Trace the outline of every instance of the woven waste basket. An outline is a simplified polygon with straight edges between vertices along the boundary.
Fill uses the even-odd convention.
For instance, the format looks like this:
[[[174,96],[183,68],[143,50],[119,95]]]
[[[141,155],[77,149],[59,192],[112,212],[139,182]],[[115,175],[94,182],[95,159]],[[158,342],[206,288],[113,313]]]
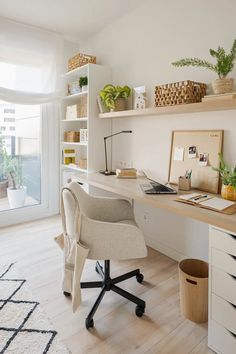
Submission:
[[[197,259],[184,259],[179,264],[179,269],[180,291],[180,301],[181,311],[184,316],[190,320],[197,323],[202,323],[207,322],[208,318],[208,263]]]

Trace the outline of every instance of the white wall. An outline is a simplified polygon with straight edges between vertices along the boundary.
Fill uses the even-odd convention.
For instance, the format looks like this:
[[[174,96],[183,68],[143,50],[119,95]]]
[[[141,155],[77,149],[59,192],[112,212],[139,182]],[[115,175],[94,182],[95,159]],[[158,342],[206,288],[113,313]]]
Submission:
[[[188,79],[210,83],[215,78],[215,74],[203,69],[189,68],[179,69],[171,66],[171,62],[186,56],[196,56],[209,59],[208,49],[222,45],[229,50],[236,36],[235,25],[236,2],[232,0],[221,1],[217,0],[198,1],[188,0],[173,1],[145,0],[142,5],[104,29],[81,45],[81,49],[86,52],[96,54],[98,62],[112,67],[113,73],[113,82],[117,84],[127,84],[134,87],[145,84],[149,95],[149,105],[153,105],[154,97],[154,85]],[[224,148],[224,153],[229,163],[236,163],[236,111],[226,111],[157,117],[144,117],[120,119],[113,120],[113,130],[132,129],[134,134],[116,137],[113,141],[113,161],[114,165],[121,160],[126,161],[132,160],[134,167],[153,169],[161,178],[166,179],[168,174],[171,134],[172,130],[189,129],[225,129]],[[207,226],[199,223],[176,216],[165,211],[154,210],[137,204],[135,208],[138,221],[144,230],[148,243],[176,259],[186,256],[207,258],[208,241],[207,232]],[[148,219],[145,223],[143,215],[148,212]],[[231,75],[235,77],[235,72]]]

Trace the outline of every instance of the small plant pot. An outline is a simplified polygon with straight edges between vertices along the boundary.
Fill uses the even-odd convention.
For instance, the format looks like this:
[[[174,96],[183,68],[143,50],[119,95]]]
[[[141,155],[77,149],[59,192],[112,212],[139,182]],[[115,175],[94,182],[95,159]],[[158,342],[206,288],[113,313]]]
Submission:
[[[234,91],[234,79],[232,78],[225,78],[221,79],[217,79],[212,82],[212,87],[215,94],[221,94],[230,93]]]
[[[83,85],[81,89],[82,91],[83,92],[89,91],[88,90],[88,85],[84,85],[84,87]]]
[[[111,111],[122,111],[126,110],[127,106],[127,100],[124,98],[118,98],[115,102],[115,109],[112,110],[111,108]]]
[[[236,188],[233,188],[235,187],[228,185],[224,185],[223,183],[222,187],[221,192],[222,199],[223,198],[227,200],[236,201]]]
[[[7,195],[9,204],[11,208],[16,208],[23,207],[25,203],[26,193],[27,187],[25,186],[20,187],[22,188],[15,189],[11,188],[7,188]]]
[[[0,198],[4,198],[7,197],[7,190],[8,184],[8,180],[4,180],[0,182]]]

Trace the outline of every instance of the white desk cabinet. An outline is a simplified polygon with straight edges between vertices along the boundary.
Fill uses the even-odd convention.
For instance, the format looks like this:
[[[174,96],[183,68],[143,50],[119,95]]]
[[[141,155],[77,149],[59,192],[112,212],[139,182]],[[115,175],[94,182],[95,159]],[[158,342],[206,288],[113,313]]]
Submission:
[[[219,354],[236,354],[236,234],[225,230],[210,226],[209,243],[209,323],[208,346]]]

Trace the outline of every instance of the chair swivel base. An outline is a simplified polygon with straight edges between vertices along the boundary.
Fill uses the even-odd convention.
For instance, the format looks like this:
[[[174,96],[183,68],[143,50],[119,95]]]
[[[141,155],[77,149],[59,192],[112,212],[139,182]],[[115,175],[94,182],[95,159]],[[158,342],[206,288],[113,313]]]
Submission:
[[[138,317],[142,317],[145,311],[145,302],[139,298],[124,290],[115,285],[123,281],[135,276],[138,282],[141,284],[144,278],[139,269],[134,270],[122,275],[112,279],[110,277],[110,260],[105,260],[104,264],[105,268],[105,272],[99,262],[96,262],[95,270],[101,277],[103,281],[91,282],[81,282],[81,288],[101,288],[101,291],[85,321],[85,325],[87,329],[94,327],[94,322],[93,317],[102,299],[106,292],[111,290],[123,297],[136,304],[136,308],[135,312]],[[70,296],[70,293],[64,292],[64,296]]]

